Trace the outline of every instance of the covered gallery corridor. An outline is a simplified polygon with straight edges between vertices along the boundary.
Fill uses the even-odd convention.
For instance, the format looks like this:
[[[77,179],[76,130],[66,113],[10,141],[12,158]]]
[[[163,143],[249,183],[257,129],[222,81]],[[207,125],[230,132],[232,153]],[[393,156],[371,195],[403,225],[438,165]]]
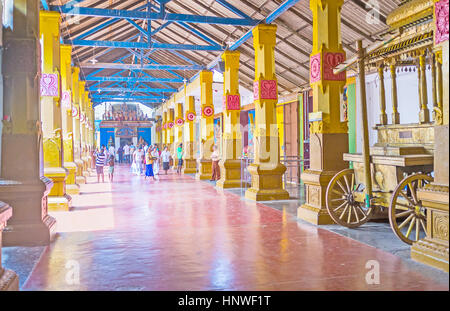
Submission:
[[[117,181],[112,184],[87,184],[82,186],[81,195],[74,200],[74,209],[70,212],[53,213],[59,224],[60,237],[46,249],[22,288],[26,290],[265,290],[446,290],[445,278],[435,280],[404,262],[401,258],[351,239],[305,223],[298,223],[293,215],[262,204],[243,200],[239,195],[227,191],[219,190],[207,182],[197,181],[191,176],[163,175],[158,182],[142,182],[142,177],[130,176],[128,167],[120,166],[117,173]],[[379,285],[366,284],[366,263],[370,260],[376,260],[382,265]],[[67,267],[69,260],[79,264],[80,283],[76,285],[66,281]],[[87,182],[96,182],[95,178],[89,178]]]
[[[449,273],[449,35],[449,0],[39,0],[1,0],[0,47],[0,290],[135,291],[217,290],[234,291],[366,291],[448,291]]]

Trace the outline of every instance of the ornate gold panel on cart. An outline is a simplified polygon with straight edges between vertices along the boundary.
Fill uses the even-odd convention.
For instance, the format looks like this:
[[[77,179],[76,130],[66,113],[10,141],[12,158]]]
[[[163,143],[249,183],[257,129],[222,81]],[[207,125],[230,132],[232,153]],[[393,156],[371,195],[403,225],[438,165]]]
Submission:
[[[410,244],[424,237],[426,230],[426,211],[416,192],[431,182],[434,162],[434,126],[442,121],[442,61],[434,47],[433,0],[412,0],[404,2],[388,16],[387,21],[390,28],[386,33],[392,34],[390,39],[371,48],[363,48],[362,41],[358,41],[358,56],[335,69],[334,74],[351,67],[356,63],[358,67],[363,133],[363,154],[344,154],[344,160],[353,163],[353,169],[342,170],[332,178],[327,188],[326,199],[327,210],[333,220],[337,223],[350,228],[355,228],[374,218],[379,216],[384,207],[389,207],[387,215],[394,233],[403,241]],[[418,74],[419,122],[415,124],[401,124],[398,106],[399,98],[397,90],[397,72],[406,66],[415,66]],[[377,132],[378,142],[370,148],[369,143],[365,81],[365,72],[367,68],[379,72],[380,107],[379,124],[374,128]],[[392,111],[392,124],[388,124],[384,71],[390,71]],[[434,124],[430,121],[430,111],[428,107],[427,80],[426,69],[427,65],[431,70],[432,81],[433,114]]]

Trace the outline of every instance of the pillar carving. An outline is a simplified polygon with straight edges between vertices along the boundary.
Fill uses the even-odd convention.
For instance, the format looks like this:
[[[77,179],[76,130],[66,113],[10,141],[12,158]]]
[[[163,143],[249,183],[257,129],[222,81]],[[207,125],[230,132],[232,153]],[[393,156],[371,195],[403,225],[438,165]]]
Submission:
[[[255,148],[254,163],[249,166],[248,170],[252,177],[251,187],[245,193],[246,198],[257,201],[280,200],[289,199],[289,193],[283,189],[282,177],[286,170],[286,167],[280,163],[279,136],[276,115],[276,106],[278,99],[278,94],[277,81],[275,73],[275,59],[274,50],[276,42],[276,25],[259,24],[253,31],[253,43],[255,51],[255,72],[254,91],[255,113]]]
[[[61,51],[61,89],[62,93],[61,98],[62,120],[63,139],[64,161],[64,166],[68,171],[68,175],[66,181],[66,193],[73,195],[79,194],[80,188],[78,184],[76,184],[76,175],[77,167],[74,161],[73,136],[72,98],[72,76],[71,59],[72,47],[69,45],[61,45],[60,49]]]
[[[340,28],[341,18],[341,10],[344,0],[310,0],[310,7],[313,18],[313,48],[311,56],[311,67],[310,80],[313,93],[313,111],[310,115],[311,125],[310,169],[302,173],[301,177],[306,186],[306,203],[299,208],[297,213],[299,218],[318,225],[334,223],[326,210],[325,196],[328,184],[332,177],[338,172],[348,167],[348,163],[343,161],[343,154],[348,152],[348,132],[347,123],[340,120],[340,101],[346,81],[345,71],[335,76],[332,69],[345,60],[345,53],[342,47]]]
[[[51,179],[54,184],[49,194],[48,201],[48,206],[50,210],[68,210],[71,206],[71,198],[66,192],[66,180],[69,172],[63,165],[64,158],[62,122],[62,113],[64,109],[61,104],[62,93],[60,94],[61,73],[60,36],[60,27],[61,15],[56,12],[40,11],[40,33],[42,40],[42,71],[40,92],[41,98],[41,116],[43,132],[43,140],[44,172],[45,176]]]
[[[74,160],[77,166],[76,183],[79,184],[86,184],[86,178],[84,175],[84,164],[81,158],[81,146],[80,119],[80,115],[81,111],[80,106],[80,89],[79,78],[80,68],[76,67],[72,67],[72,81],[73,101],[72,106],[73,128],[74,150]]]
[[[236,51],[227,51],[221,56],[225,63],[224,81],[223,114],[223,120],[224,132],[222,142],[222,158],[219,164],[221,172],[221,177],[216,186],[219,188],[241,188],[241,165],[239,157],[242,153],[242,139],[240,127],[240,113],[241,109],[239,89],[239,64],[240,52]]]
[[[418,199],[422,201],[423,206],[427,208],[427,228],[426,237],[413,244],[411,248],[411,257],[415,260],[443,270],[449,272],[449,121],[448,117],[449,95],[449,91],[448,87],[444,87],[439,90],[441,86],[437,86],[438,90],[438,99],[441,95],[442,101],[437,105],[442,105],[442,117],[439,123],[435,125],[434,181],[417,192]],[[449,8],[449,0],[435,0],[434,10],[435,26],[435,48],[442,57],[442,64],[440,69],[442,86],[447,86],[449,83],[449,30],[448,26]]]
[[[185,113],[184,136],[184,153],[183,174],[195,174],[197,171],[197,161],[195,158],[194,127],[194,123],[196,118],[195,109],[195,100],[194,96],[185,97]]]
[[[202,180],[210,180],[212,177],[212,166],[211,155],[213,151],[214,141],[214,108],[212,91],[213,73],[210,71],[202,71],[200,74],[201,100],[201,108],[202,114],[200,122],[200,158],[197,159],[198,171],[196,178]]]
[[[54,218],[48,215],[48,195],[54,183],[44,175],[43,150],[43,136],[40,112],[40,95],[39,20],[39,2],[32,0],[20,0],[13,3],[14,25],[13,30],[4,28],[3,37],[4,50],[3,54],[2,71],[4,83],[4,118],[3,122],[0,191],[0,199],[13,208],[13,213],[7,224],[3,233],[3,246],[34,245],[47,245],[54,239],[56,222]]]

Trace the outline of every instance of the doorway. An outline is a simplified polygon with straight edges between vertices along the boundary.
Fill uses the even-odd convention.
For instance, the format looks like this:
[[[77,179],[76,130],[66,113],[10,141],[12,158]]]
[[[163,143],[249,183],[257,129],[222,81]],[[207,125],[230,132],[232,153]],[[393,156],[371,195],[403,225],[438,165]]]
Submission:
[[[120,138],[120,146],[125,146],[125,144],[131,145],[133,143],[132,138],[122,138],[124,137]]]

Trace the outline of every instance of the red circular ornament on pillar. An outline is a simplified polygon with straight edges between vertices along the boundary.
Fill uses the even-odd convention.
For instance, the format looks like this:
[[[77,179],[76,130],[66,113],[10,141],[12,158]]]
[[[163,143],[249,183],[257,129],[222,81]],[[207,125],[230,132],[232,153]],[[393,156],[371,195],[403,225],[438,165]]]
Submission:
[[[174,124],[173,122],[169,122],[168,125],[168,126],[170,129],[173,128]]]
[[[195,114],[192,112],[188,112],[190,113],[187,113],[186,119],[189,121],[194,121],[195,118]]]
[[[204,116],[209,117],[213,115],[214,114],[214,110],[213,107],[209,106],[207,106],[203,108],[203,112]]]
[[[184,120],[182,118],[178,118],[176,121],[176,123],[178,126],[182,126],[184,124]]]

